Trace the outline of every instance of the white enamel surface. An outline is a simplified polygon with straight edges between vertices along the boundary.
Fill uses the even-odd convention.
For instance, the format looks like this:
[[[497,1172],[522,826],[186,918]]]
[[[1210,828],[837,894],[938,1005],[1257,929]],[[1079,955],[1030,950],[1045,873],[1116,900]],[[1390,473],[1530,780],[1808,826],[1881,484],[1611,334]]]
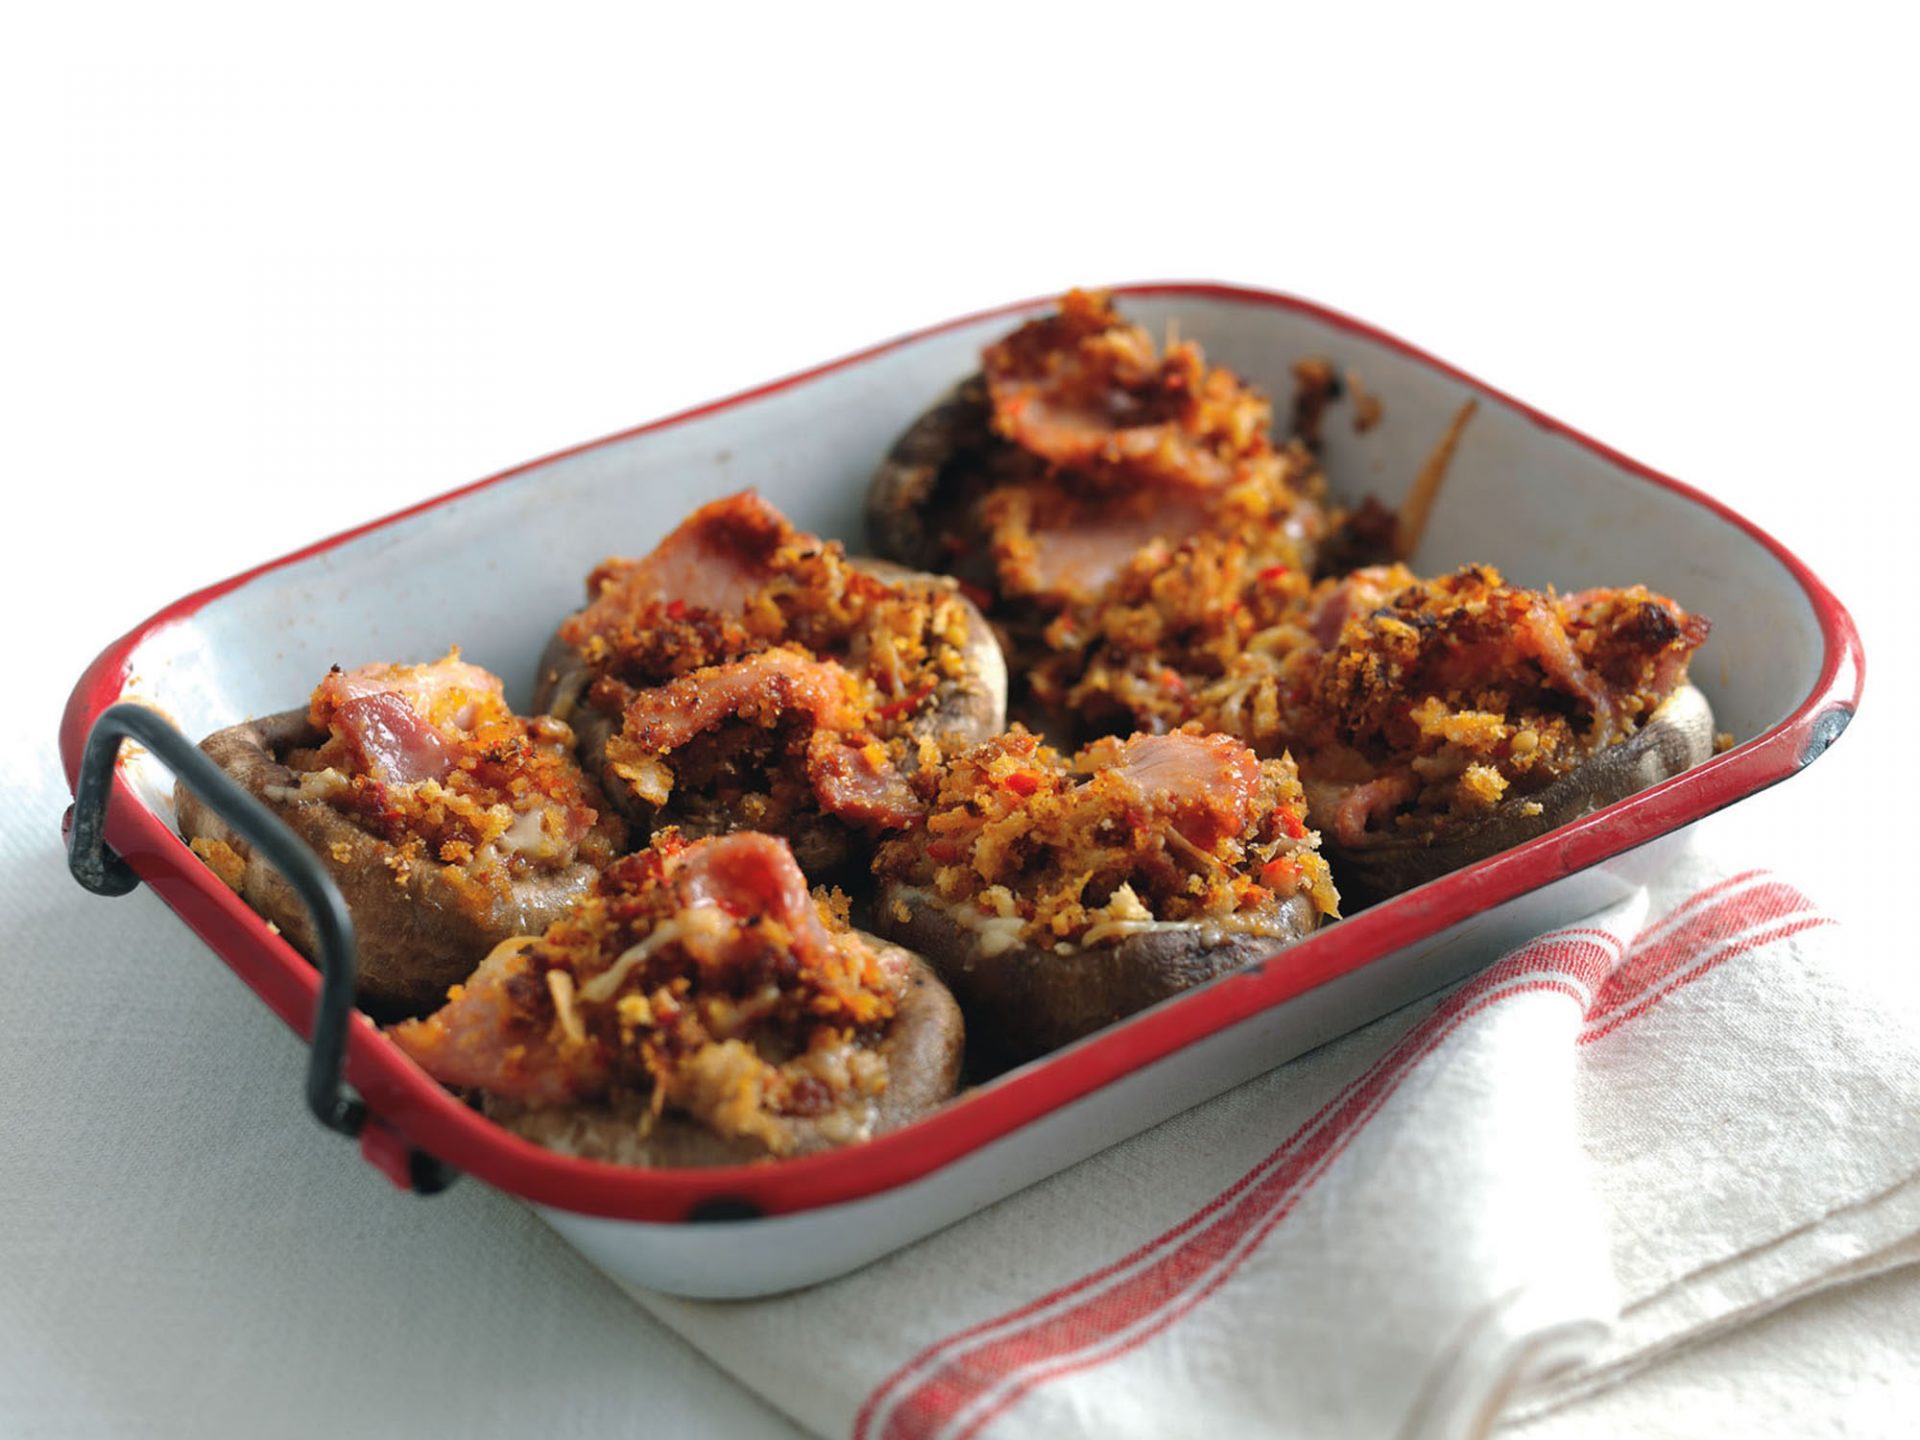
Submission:
[[[802,525],[859,545],[864,479],[890,442],[932,397],[969,370],[980,346],[1012,322],[983,321],[715,413],[565,457],[259,577],[148,638],[134,654],[128,694],[154,703],[192,735],[300,703],[329,665],[432,658],[457,642],[468,659],[501,673],[515,702],[527,700],[538,655],[557,621],[580,602],[584,573],[607,554],[642,552],[699,502],[755,486]],[[850,1205],[770,1220],[691,1226],[609,1221],[547,1210],[548,1220],[599,1265],[627,1282],[708,1297],[768,1293],[839,1274],[1452,980],[1521,937],[1596,908],[1618,888],[1622,864],[1567,878],[1223,1032],[1031,1125],[913,1185]],[[1714,618],[1714,635],[1694,668],[1723,728],[1750,739],[1794,710],[1815,682],[1822,648],[1811,610],[1789,573],[1762,545],[1703,506],[1651,484],[1485,395],[1456,455],[1416,565],[1430,571],[1482,559],[1524,582],[1574,588],[1641,581]],[[1343,406],[1329,413],[1326,461],[1337,491],[1398,499],[1469,390],[1417,362],[1306,315],[1232,300],[1158,299],[1129,301],[1126,309],[1158,332],[1173,325],[1283,400],[1293,359],[1315,353],[1357,370],[1386,406],[1382,425],[1356,436]],[[137,755],[129,765],[142,798],[170,817],[170,777]]]

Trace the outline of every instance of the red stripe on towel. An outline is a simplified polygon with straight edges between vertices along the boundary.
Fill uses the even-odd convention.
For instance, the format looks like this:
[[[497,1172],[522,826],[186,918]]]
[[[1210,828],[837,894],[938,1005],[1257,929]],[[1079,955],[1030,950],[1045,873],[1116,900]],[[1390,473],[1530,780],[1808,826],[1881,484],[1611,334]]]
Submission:
[[[1753,935],[1718,950],[1665,986],[1624,1010],[1583,1031],[1578,1040],[1580,1044],[1590,1043],[1611,1033],[1629,1020],[1643,1014],[1675,991],[1697,980],[1729,959],[1807,930],[1836,923],[1831,917],[1815,914],[1802,916]]]
[[[1738,873],[1702,889],[1647,924],[1634,939],[1630,949],[1636,949],[1709,900],[1715,899],[1738,886],[1767,874],[1763,869],[1755,868]]]
[[[1659,935],[1649,944],[1637,939],[1623,964],[1601,986],[1587,1015],[1590,1022],[1627,1006],[1697,959],[1704,951],[1756,926],[1815,909],[1811,901],[1796,888],[1777,879],[1725,897],[1691,915],[1682,923],[1669,928],[1651,927],[1643,935]]]

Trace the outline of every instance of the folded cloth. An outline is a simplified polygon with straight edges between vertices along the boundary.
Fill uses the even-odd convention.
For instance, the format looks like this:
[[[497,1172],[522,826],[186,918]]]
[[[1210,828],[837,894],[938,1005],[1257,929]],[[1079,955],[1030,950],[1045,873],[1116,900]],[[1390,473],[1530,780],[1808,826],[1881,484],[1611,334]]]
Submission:
[[[1725,873],[1697,855],[1674,863],[1613,909],[1527,943],[1457,988],[1383,1019],[841,1281],[773,1300],[713,1304],[635,1292],[642,1304],[806,1427],[862,1440],[996,1436],[1233,1434],[1459,1436],[1529,1422],[1678,1348],[1834,1284],[1920,1258],[1920,1020],[1884,958],[1849,953],[1842,930],[1789,880],[1757,868]]]

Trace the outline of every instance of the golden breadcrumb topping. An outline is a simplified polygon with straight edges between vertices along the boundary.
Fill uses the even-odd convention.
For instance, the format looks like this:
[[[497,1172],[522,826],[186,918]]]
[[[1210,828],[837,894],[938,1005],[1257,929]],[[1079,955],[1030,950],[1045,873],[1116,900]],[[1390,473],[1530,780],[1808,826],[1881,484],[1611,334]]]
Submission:
[[[1305,800],[1290,758],[1262,762],[1232,738],[1195,732],[1102,740],[1069,760],[1019,728],[958,755],[945,769],[925,830],[886,842],[875,861],[879,877],[931,890],[950,905],[1019,924],[1021,937],[1038,944],[1096,944],[1160,922],[1210,922],[1253,930],[1275,919],[1279,904],[1304,893],[1323,914],[1337,914],[1337,896],[1305,819]]]
[[[1045,634],[1052,653],[1030,673],[1034,694],[1050,710],[1070,713],[1088,730],[1160,732],[1199,718],[1206,728],[1236,735],[1267,754],[1280,752],[1297,729],[1296,704],[1312,687],[1314,656],[1305,626],[1310,579],[1298,566],[1276,562],[1236,537],[1195,537],[1175,547],[1156,544],[1142,551],[1098,600],[1074,608],[1056,619]]]

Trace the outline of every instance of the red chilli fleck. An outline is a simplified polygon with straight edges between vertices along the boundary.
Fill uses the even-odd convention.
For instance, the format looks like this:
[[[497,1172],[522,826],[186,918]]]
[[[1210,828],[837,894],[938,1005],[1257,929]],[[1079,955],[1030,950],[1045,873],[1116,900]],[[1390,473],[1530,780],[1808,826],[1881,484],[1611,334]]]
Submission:
[[[1035,772],[1024,770],[1011,773],[1003,782],[1006,788],[1023,797],[1031,797],[1040,787],[1040,778]]]
[[[1262,883],[1270,889],[1278,890],[1284,886],[1291,888],[1299,879],[1299,869],[1292,860],[1284,857],[1278,857],[1264,864],[1259,872]]]
[[[918,692],[876,708],[875,714],[883,718],[898,718],[910,713],[933,694],[938,685],[929,684]]]

